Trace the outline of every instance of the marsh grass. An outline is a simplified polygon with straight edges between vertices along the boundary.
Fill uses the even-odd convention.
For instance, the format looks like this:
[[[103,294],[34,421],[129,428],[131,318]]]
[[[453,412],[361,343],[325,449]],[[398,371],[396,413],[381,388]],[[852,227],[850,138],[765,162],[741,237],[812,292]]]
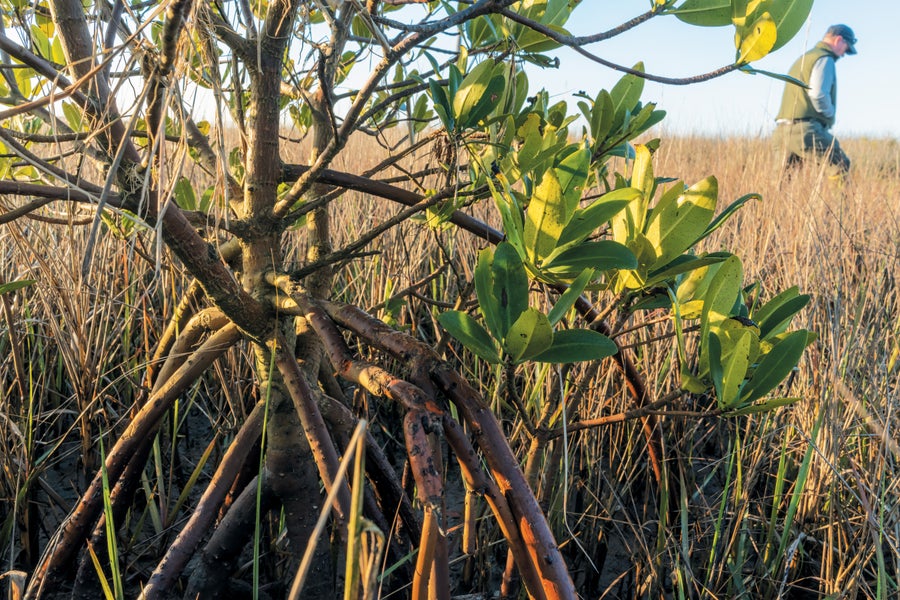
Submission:
[[[656,175],[682,177],[688,184],[714,173],[720,182],[720,207],[751,190],[764,198],[750,203],[703,245],[706,250],[730,249],[741,256],[747,280],[760,279],[763,298],[796,284],[813,299],[796,323],[819,336],[780,394],[802,399],[792,406],[756,416],[726,419],[707,415],[711,400],[690,397],[660,412],[666,475],[661,486],[654,483],[639,420],[572,431],[537,449],[541,466],[533,482],[572,568],[577,588],[588,597],[895,597],[900,591],[900,450],[896,404],[900,401],[897,356],[900,340],[900,146],[891,140],[846,140],[846,151],[855,161],[851,180],[838,185],[811,166],[782,179],[767,140],[665,138],[655,160]],[[27,571],[100,462],[99,438],[108,446],[130,412],[154,346],[185,285],[177,266],[163,257],[161,270],[154,262],[152,236],[100,239],[89,278],[80,277],[87,228],[28,221],[0,228],[0,283],[30,277],[36,284],[5,296],[0,342],[0,571]],[[525,416],[510,403],[503,371],[482,364],[447,340],[434,318],[438,310],[472,304],[472,259],[483,243],[470,236],[404,223],[377,239],[364,254],[340,266],[335,286],[339,299],[375,309],[378,316],[443,350],[475,384],[503,417],[511,443],[525,466],[531,444],[522,418],[537,419],[549,404],[555,426],[616,414],[632,407],[616,369],[580,366],[564,370],[528,368],[515,374]],[[128,514],[127,535],[118,538],[125,580],[143,579],[191,505],[190,489],[207,479],[252,402],[252,374],[234,349],[189,393],[161,435],[144,478],[145,509]],[[654,399],[670,390],[679,373],[666,319],[644,325],[634,316],[613,323],[644,373]],[[335,247],[349,243],[396,212],[396,207],[360,193],[334,204]],[[403,451],[396,410],[358,392],[355,409],[367,415],[387,450]],[[475,567],[485,591],[493,590],[506,559],[503,543],[477,547]],[[267,563],[259,577],[289,577],[277,556],[278,519],[262,528],[257,563]],[[361,143],[336,168],[358,173],[368,167],[369,148]],[[300,231],[290,235],[288,251],[299,265],[305,253]],[[425,154],[404,165],[411,171],[430,164]],[[477,519],[476,527],[497,530],[490,519]],[[488,204],[470,209],[490,216]],[[558,411],[560,395],[570,400]]]

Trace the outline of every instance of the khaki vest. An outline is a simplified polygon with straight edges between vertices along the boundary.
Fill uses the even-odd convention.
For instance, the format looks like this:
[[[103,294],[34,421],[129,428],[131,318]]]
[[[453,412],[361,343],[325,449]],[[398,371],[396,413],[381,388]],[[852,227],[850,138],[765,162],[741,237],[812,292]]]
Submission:
[[[833,119],[827,119],[818,112],[813,106],[806,89],[794,84],[786,83],[780,109],[776,119],[796,120],[801,119],[814,119],[819,121],[827,127],[833,126]],[[828,45],[820,41],[816,46],[798,59],[791,68],[788,74],[808,85],[810,80],[813,66],[820,58],[828,56],[838,58]],[[832,103],[836,106],[836,83],[830,91]]]

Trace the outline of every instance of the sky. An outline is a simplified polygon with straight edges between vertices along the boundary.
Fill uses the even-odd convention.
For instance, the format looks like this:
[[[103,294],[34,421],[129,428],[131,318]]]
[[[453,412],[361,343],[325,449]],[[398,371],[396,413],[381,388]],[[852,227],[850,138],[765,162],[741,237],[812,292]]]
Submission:
[[[816,0],[806,24],[786,46],[753,64],[758,69],[786,73],[794,61],[821,38],[830,25],[843,22],[851,27],[857,38],[857,55],[841,58],[837,64],[838,97],[835,136],[842,137],[900,138],[900,70],[895,39],[900,31],[900,3],[893,0]],[[662,128],[669,133],[717,136],[768,136],[772,131],[784,84],[772,78],[735,72],[706,82],[685,86],[668,86],[647,81],[642,100],[655,102],[668,113]],[[705,73],[734,62],[733,28],[703,28],[690,26],[671,16],[657,17],[613,39],[586,47],[594,54],[627,67],[643,59],[646,72],[675,78]],[[556,99],[567,99],[581,89],[593,95],[601,88],[609,89],[622,75],[566,49],[560,52],[560,69],[535,69],[528,73],[532,86],[545,87]],[[573,13],[567,29],[574,35],[585,35],[610,29],[648,10],[649,0],[583,0]]]

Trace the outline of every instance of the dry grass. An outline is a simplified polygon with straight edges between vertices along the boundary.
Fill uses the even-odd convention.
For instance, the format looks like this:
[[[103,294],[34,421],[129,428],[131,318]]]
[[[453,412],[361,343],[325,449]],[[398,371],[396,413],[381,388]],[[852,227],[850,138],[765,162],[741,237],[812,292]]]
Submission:
[[[900,146],[891,141],[849,140],[844,146],[854,162],[853,180],[838,186],[811,168],[782,182],[766,140],[666,139],[656,158],[656,173],[693,182],[713,173],[719,178],[721,206],[752,190],[765,199],[747,206],[705,246],[711,250],[728,248],[741,256],[748,279],[761,279],[766,296],[796,284],[813,299],[796,323],[819,334],[785,393],[803,400],[773,414],[734,419],[671,416],[662,418],[668,484],[658,488],[648,467],[639,425],[631,422],[581,432],[546,446],[538,491],[573,568],[577,585],[587,596],[760,597],[893,597],[900,592],[900,461],[895,404],[900,400],[896,359],[900,340],[900,202]],[[98,245],[92,275],[85,281],[79,275],[86,234],[83,228],[30,223],[0,229],[0,282],[33,277],[36,285],[6,297],[0,325],[0,544],[0,571],[28,568],[83,484],[83,475],[98,465],[97,436],[111,432],[128,413],[155,341],[184,282],[174,266],[158,271],[115,238]],[[366,307],[377,306],[401,289],[444,269],[418,293],[391,304],[378,314],[433,344],[441,338],[433,318],[434,300],[455,303],[471,276],[466,267],[478,245],[471,237],[432,232],[408,222],[388,233],[371,247],[380,254],[359,258],[339,271],[338,296]],[[250,375],[228,360],[188,398],[213,426],[230,431],[237,417],[224,408],[248,392]],[[169,430],[187,441],[180,452],[158,452],[146,490],[163,514],[179,495],[172,482],[191,469],[206,440],[192,440],[190,430]],[[593,373],[578,367],[568,375],[585,392],[577,416],[586,419],[626,410],[630,404],[614,371]],[[353,239],[397,210],[374,198],[357,195],[335,206],[337,245]],[[525,461],[528,443],[519,418],[504,401],[500,374],[463,357],[465,370],[506,417],[510,439]],[[654,394],[666,392],[672,381],[672,347],[664,343],[634,349]],[[528,412],[538,415],[554,377],[538,383],[537,373],[524,373],[522,383]],[[480,569],[493,573],[505,555],[490,548],[479,555]],[[336,164],[337,169],[357,170],[368,165],[366,146],[351,152],[354,164]],[[645,341],[657,331],[652,328],[622,337],[630,343]],[[299,262],[304,242],[298,233],[290,242]],[[155,511],[147,508],[131,520],[153,522]],[[709,407],[697,398],[684,409],[701,410]]]

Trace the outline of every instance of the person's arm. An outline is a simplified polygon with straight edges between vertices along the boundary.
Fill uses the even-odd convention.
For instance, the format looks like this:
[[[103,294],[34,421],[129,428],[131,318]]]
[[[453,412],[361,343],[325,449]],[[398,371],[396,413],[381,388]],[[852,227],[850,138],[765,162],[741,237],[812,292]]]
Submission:
[[[835,67],[835,61],[829,57],[822,57],[816,61],[811,72],[809,84],[810,88],[807,93],[816,111],[820,113],[830,127],[835,121],[835,106],[833,102],[831,93],[836,80]]]

